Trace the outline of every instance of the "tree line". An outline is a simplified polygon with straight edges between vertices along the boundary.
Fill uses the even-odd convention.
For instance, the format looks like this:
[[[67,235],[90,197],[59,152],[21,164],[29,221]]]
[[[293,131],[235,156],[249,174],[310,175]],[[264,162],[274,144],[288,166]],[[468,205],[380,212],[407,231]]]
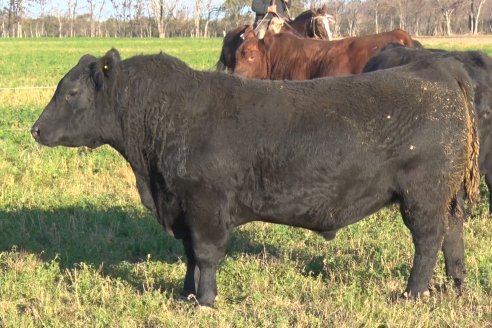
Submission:
[[[67,4],[62,8],[52,1],[42,0],[0,0],[0,36],[4,38],[11,37],[135,37],[143,38],[154,37],[215,37],[222,36],[229,30],[237,26],[252,23],[254,16],[250,8],[251,0],[225,0],[220,3],[213,0],[118,0],[67,0]],[[290,0],[292,4],[290,11],[292,17],[309,8],[316,8],[326,4],[336,21],[333,27],[335,36],[342,37],[376,33],[401,28],[416,36],[423,35],[483,34],[492,33],[492,7],[490,0],[330,0],[326,1],[314,0]]]

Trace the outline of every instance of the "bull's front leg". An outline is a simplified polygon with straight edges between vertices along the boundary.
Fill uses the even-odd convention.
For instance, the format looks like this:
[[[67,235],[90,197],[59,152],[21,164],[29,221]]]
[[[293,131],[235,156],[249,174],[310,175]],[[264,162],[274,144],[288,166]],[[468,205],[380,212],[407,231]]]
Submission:
[[[196,295],[200,276],[200,270],[196,262],[192,244],[191,236],[187,236],[182,240],[187,261],[187,267],[184,282],[183,290],[181,294],[184,298],[188,298],[190,294],[191,295]]]
[[[181,209],[178,202],[175,197],[165,196],[160,186],[154,184],[153,189],[153,196],[156,200],[156,211],[160,222],[168,232],[173,234],[175,238],[182,239],[184,249],[187,261],[187,266],[183,289],[181,293],[182,297],[186,298],[190,295],[197,295],[197,288],[200,275],[200,271],[196,261],[190,231],[186,224],[186,221],[184,213]]]
[[[212,223],[208,226],[204,225],[192,228],[192,245],[195,262],[198,268],[193,272],[191,266],[188,266],[187,273],[188,280],[185,279],[185,287],[191,284],[192,271],[195,279],[198,270],[198,280],[196,297],[199,305],[213,307],[217,292],[216,274],[219,262],[224,258],[229,232],[224,229],[213,229],[218,227],[212,222],[217,220],[210,221]]]
[[[150,190],[153,202],[155,201],[157,216],[160,222],[167,232],[171,233],[175,238],[182,239],[184,249],[187,261],[187,267],[181,296],[187,298],[191,295],[197,295],[197,291],[200,277],[200,270],[196,260],[195,251],[193,246],[193,242],[190,230],[186,223],[186,215],[179,205],[179,201],[173,196],[164,192],[165,186],[164,181],[158,178],[154,178],[150,184],[151,188],[146,188],[149,184],[143,179],[140,180],[145,190]],[[139,181],[137,177],[137,186]],[[142,200],[143,197],[141,192]]]
[[[191,237],[191,246],[192,252],[189,250],[186,252],[189,260],[192,254],[192,261],[188,263],[187,274],[185,280],[185,289],[192,289],[192,284],[196,285],[196,294],[199,305],[213,307],[217,292],[216,273],[220,262],[224,257],[230,232],[233,226],[231,218],[228,212],[228,202],[222,197],[216,195],[208,189],[204,192],[199,194],[195,194],[186,202],[186,221]],[[193,268],[192,264],[196,264],[197,268]]]

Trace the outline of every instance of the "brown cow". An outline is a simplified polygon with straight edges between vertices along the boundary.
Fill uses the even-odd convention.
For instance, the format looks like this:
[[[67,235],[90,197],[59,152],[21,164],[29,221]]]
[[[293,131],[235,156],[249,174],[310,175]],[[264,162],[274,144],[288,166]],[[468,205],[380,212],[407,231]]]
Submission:
[[[298,15],[294,20],[289,21],[282,25],[280,32],[292,33],[301,37],[329,40],[330,36],[329,27],[329,18],[332,17],[328,14],[326,4],[322,8],[307,10]],[[243,25],[245,26],[240,26],[230,31],[225,35],[219,60],[215,67],[220,71],[233,72],[235,67],[236,61],[235,54],[238,47],[243,41],[244,34],[249,28],[252,29],[251,25]]]
[[[324,41],[300,38],[288,33],[275,34],[267,32],[263,40],[258,40],[252,29],[246,29],[245,34],[245,40],[238,48],[236,52],[236,65],[233,73],[249,78],[280,80],[303,80],[326,76],[336,76],[356,74],[361,73],[368,60],[379,53],[382,48],[391,42],[414,48],[414,44],[410,35],[405,31],[398,29],[388,32],[357,37],[352,37],[334,41]]]

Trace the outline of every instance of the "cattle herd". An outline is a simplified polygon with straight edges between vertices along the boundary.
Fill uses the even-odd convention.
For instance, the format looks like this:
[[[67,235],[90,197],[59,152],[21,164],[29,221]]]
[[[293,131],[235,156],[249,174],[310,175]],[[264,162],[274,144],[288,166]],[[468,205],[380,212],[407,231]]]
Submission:
[[[465,279],[463,223],[468,212],[465,203],[472,206],[478,195],[479,173],[484,173],[488,187],[492,188],[492,139],[490,127],[492,98],[491,58],[480,52],[449,52],[424,48],[401,29],[376,35],[331,41],[305,39],[288,33],[268,34],[259,41],[251,28],[245,26],[240,43],[236,39],[228,54],[235,53],[233,68],[223,61],[218,67],[228,68],[230,72],[193,70],[181,61],[164,53],[137,56],[122,60],[116,49],[111,49],[102,58],[86,55],[61,79],[51,100],[31,129],[34,139],[43,145],[94,148],[106,143],[117,150],[132,166],[142,203],[152,211],[167,233],[182,241],[187,259],[182,296],[193,294],[201,305],[212,306],[217,295],[216,274],[219,263],[224,256],[229,235],[234,227],[256,220],[310,229],[329,240],[335,237],[338,230],[392,204],[398,205],[404,222],[411,232],[415,253],[404,297],[415,298],[427,295],[439,250],[443,251],[446,273],[460,293]]]

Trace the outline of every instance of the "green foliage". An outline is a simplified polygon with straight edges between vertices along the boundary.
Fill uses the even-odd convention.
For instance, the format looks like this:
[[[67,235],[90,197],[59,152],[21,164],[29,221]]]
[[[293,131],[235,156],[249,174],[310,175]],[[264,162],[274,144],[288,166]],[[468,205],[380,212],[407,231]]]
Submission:
[[[413,249],[410,236],[395,208],[385,209],[365,220],[341,230],[333,241],[327,242],[317,235],[306,230],[262,223],[252,223],[236,229],[229,244],[229,251],[218,272],[219,297],[216,310],[204,311],[195,307],[193,301],[181,301],[178,296],[185,270],[184,252],[180,243],[166,235],[153,217],[140,204],[131,169],[115,151],[105,146],[95,150],[40,147],[33,142],[28,130],[49,99],[58,80],[86,53],[101,55],[114,46],[120,50],[124,58],[141,53],[154,53],[162,50],[179,57],[197,69],[212,69],[218,57],[221,40],[184,39],[152,40],[124,39],[74,39],[10,40],[0,39],[0,87],[46,86],[50,89],[0,91],[0,273],[0,327],[249,327],[487,327],[492,323],[492,222],[487,213],[486,190],[482,184],[482,199],[466,226],[466,263],[468,268],[467,291],[458,298],[445,278],[442,257],[436,268],[432,284],[434,291],[430,298],[416,301],[402,301],[397,298],[405,287],[412,261]],[[442,47],[451,48],[451,44],[443,42]],[[483,49],[492,55],[491,47]],[[425,46],[432,40],[423,40]]]
[[[225,15],[225,20],[229,21],[234,24],[238,22],[240,19],[245,18],[242,16],[249,16],[251,12],[251,6],[252,0],[224,0],[221,6],[221,8]]]

